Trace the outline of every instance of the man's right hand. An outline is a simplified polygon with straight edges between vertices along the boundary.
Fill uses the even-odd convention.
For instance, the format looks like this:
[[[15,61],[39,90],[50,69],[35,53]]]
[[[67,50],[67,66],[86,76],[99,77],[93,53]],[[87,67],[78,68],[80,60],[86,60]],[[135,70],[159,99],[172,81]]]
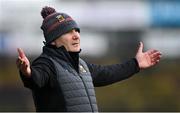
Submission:
[[[30,77],[31,76],[31,72],[30,63],[24,52],[21,48],[17,48],[18,54],[19,54],[18,58],[16,62],[16,64],[18,68],[22,73],[24,75],[27,77]]]

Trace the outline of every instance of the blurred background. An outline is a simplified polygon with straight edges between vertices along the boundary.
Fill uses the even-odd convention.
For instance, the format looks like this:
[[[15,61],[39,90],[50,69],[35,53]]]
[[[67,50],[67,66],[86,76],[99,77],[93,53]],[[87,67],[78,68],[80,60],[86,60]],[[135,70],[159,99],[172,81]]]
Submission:
[[[144,51],[153,48],[160,50],[163,55],[161,62],[154,67],[142,71],[129,79],[104,87],[100,87],[96,88],[96,92],[99,109],[99,111],[162,111],[180,111],[180,31],[180,16],[178,12],[180,11],[180,0],[43,0],[39,1],[35,0],[0,0],[0,111],[35,111],[31,93],[31,91],[24,87],[18,73],[15,63],[17,56],[17,47],[22,47],[30,60],[31,62],[41,53],[44,39],[40,27],[42,23],[42,18],[40,14],[42,7],[47,6],[52,6],[59,12],[64,12],[72,16],[78,23],[81,29],[81,44],[82,48],[81,57],[90,62],[105,65],[123,62],[135,56],[139,41],[144,42]]]

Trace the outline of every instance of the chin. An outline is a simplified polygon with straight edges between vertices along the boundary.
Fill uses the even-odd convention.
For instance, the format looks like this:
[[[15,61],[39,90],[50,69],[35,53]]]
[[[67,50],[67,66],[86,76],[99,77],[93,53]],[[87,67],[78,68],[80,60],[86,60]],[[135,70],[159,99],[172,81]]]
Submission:
[[[80,50],[80,48],[76,49],[72,49],[71,52],[79,52]]]
[[[75,50],[73,51],[75,52],[79,52],[81,50],[79,49]]]

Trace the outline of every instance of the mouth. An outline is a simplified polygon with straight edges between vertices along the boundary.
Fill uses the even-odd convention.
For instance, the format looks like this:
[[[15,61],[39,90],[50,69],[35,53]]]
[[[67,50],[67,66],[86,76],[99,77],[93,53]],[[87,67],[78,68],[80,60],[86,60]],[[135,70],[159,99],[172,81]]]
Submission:
[[[71,45],[75,46],[79,45],[79,43],[74,43]]]

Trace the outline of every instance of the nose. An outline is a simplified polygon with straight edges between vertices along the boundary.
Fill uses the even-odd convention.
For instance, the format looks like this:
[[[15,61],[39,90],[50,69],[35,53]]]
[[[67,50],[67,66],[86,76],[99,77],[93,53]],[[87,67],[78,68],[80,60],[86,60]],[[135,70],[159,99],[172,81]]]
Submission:
[[[75,30],[72,30],[72,34],[74,35],[72,35],[74,40],[79,39],[79,32]]]

